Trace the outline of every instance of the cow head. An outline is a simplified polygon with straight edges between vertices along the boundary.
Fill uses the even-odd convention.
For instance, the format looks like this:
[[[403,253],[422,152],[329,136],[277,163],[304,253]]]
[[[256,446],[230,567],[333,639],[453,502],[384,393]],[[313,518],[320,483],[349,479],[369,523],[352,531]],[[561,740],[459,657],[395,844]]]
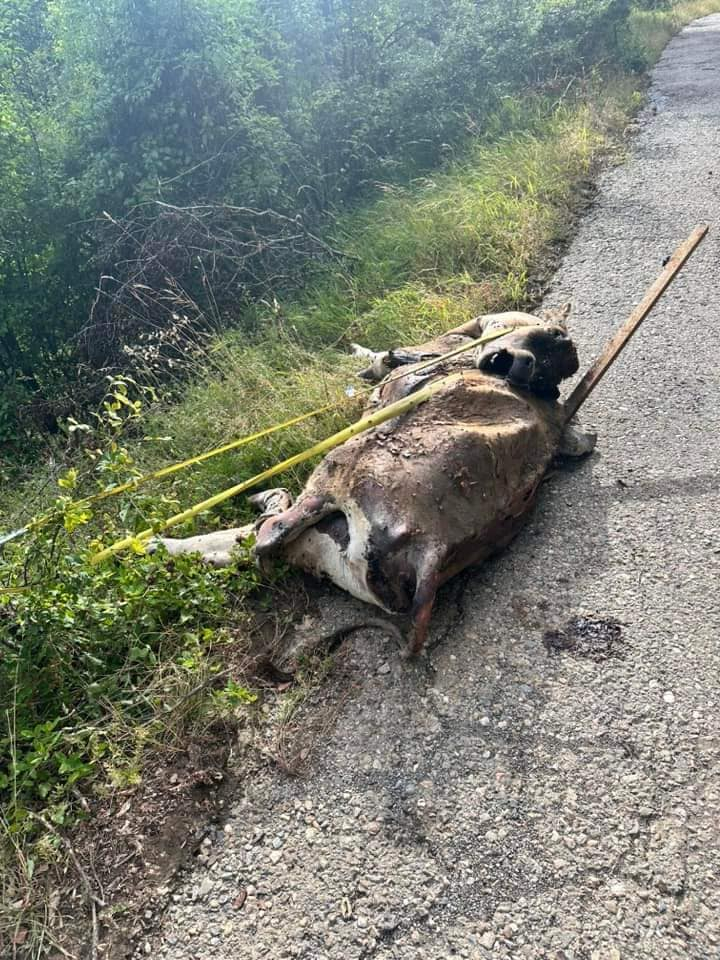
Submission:
[[[509,324],[512,328],[509,333],[483,346],[476,355],[476,366],[482,371],[504,378],[514,386],[526,389],[540,396],[556,399],[559,394],[558,386],[561,381],[573,375],[579,366],[575,348],[564,324],[570,309],[570,304],[551,312],[546,311],[545,316],[534,324],[519,320]],[[484,327],[482,332],[488,332]]]

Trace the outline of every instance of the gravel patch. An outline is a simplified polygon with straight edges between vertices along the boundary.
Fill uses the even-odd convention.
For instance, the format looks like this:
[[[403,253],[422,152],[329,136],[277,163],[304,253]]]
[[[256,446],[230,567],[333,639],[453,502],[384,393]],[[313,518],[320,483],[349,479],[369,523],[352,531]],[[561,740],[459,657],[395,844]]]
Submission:
[[[244,786],[227,823],[204,847],[205,860],[175,892],[156,940],[139,948],[165,960],[252,958],[324,960],[495,960],[502,957],[563,960],[703,960],[720,954],[720,900],[717,829],[720,818],[720,605],[716,588],[720,566],[717,496],[720,461],[720,377],[713,343],[720,310],[720,14],[698,21],[673,40],[655,71],[651,97],[626,163],[602,176],[598,195],[553,282],[549,301],[576,300],[573,329],[584,363],[590,362],[660,270],[664,260],[697,223],[710,220],[713,230],[582,413],[599,432],[598,453],[580,466],[549,480],[531,524],[502,558],[451,582],[442,595],[428,655],[415,662],[401,662],[395,642],[375,630],[349,637],[350,693],[327,686],[327,698],[338,697],[339,719],[304,778],[290,778],[269,767]]]

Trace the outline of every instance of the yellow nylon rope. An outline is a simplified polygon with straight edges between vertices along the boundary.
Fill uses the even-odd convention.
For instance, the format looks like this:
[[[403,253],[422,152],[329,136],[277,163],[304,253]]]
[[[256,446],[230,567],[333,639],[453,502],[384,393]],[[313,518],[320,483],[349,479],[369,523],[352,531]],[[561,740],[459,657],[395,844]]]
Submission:
[[[345,400],[341,399],[288,420],[227,443],[204,453],[173,464],[127,482],[121,485],[77,501],[78,505],[85,505],[138,487],[152,480],[162,478],[205,461],[211,458],[241,447],[271,434],[327,412],[340,406]],[[408,375],[417,373],[458,355],[484,343],[503,336],[512,331],[509,328],[491,332],[462,345],[443,355],[435,357],[413,366],[412,370],[404,371],[388,378],[384,383],[391,383]],[[369,392],[376,388],[372,386],[358,388],[357,393]]]
[[[367,416],[300,453],[293,456],[240,483],[235,485],[168,519],[156,528],[148,528],[134,535],[122,539],[92,556],[89,562],[96,564],[129,547],[138,548],[153,535],[190,519],[202,513],[264,481],[313,457],[322,454],[361,433],[412,409],[452,382],[462,378],[462,373],[455,373],[435,381],[423,388]]]
[[[153,480],[161,479],[222,454],[236,449],[275,433],[337,408],[346,400],[342,399],[312,410],[283,422],[229,442],[204,453],[167,466],[106,490],[88,496],[72,502],[68,507],[83,507],[137,488]],[[416,374],[492,340],[499,338],[511,332],[510,328],[504,328],[486,333],[440,356],[431,358],[388,378],[384,383],[390,383],[412,374]],[[58,513],[54,511],[34,519],[24,526],[0,538],[0,546],[51,521]],[[358,388],[358,393],[371,392],[376,386]]]

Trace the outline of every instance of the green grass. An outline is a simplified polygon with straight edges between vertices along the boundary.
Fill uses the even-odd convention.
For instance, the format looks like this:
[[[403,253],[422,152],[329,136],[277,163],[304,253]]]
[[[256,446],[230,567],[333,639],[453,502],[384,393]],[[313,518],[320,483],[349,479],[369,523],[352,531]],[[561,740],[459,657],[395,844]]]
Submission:
[[[555,106],[533,102],[525,132],[508,134],[492,144],[475,144],[463,159],[433,177],[403,188],[387,188],[378,202],[334,224],[334,243],[358,259],[354,271],[340,270],[316,277],[304,296],[260,317],[258,340],[248,345],[240,335],[227,335],[215,344],[212,375],[199,378],[180,403],[148,418],[147,433],[171,437],[169,443],[131,447],[142,470],[191,455],[344,396],[346,388],[362,386],[353,376],[361,364],[348,355],[348,344],[355,340],[377,348],[420,342],[477,314],[527,305],[531,281],[544,271],[549,248],[566,236],[578,202],[578,194],[611,136],[619,131],[636,100],[629,85],[617,82],[611,91],[588,102]],[[344,404],[337,411],[179,476],[171,486],[179,501],[187,505],[303,449],[358,414],[359,404]],[[223,521],[242,508],[239,503],[225,508]],[[298,485],[304,472],[280,481]]]
[[[720,3],[716,0],[683,0],[667,10],[650,11],[636,10],[631,13],[630,23],[632,32],[643,53],[644,58],[648,66],[654,64],[673,35],[686,24],[720,10]]]

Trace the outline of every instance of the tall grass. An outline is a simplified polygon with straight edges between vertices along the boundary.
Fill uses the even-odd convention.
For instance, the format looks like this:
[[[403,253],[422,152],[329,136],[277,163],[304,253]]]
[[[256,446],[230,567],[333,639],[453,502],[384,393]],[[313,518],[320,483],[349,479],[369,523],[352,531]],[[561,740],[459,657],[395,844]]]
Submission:
[[[654,64],[673,35],[686,24],[720,10],[720,0],[682,0],[666,10],[633,10],[629,21],[632,34],[643,53],[646,63],[650,66]]]
[[[580,189],[610,135],[620,129],[634,101],[629,84],[617,80],[612,89],[566,103],[536,97],[506,103],[507,124],[516,130],[472,145],[463,157],[432,176],[403,187],[383,187],[377,201],[334,222],[331,241],[349,255],[345,265],[316,272],[300,298],[261,309],[253,320],[254,336],[230,333],[218,338],[198,364],[196,377],[178,404],[159,408],[143,423],[145,438],[127,442],[137,468],[146,471],[175,458],[179,460],[335,400],[338,410],[180,475],[165,489],[185,505],[293,454],[348,422],[359,410],[358,403],[347,402],[346,390],[362,386],[353,376],[359,365],[349,356],[348,343],[358,340],[377,349],[422,341],[477,314],[528,304],[551,247],[568,233]],[[0,516],[7,525],[25,518],[26,490],[20,483],[16,497],[0,505]],[[67,457],[56,448],[51,465],[59,473],[68,466]],[[231,503],[214,520],[220,523],[243,508]],[[303,472],[279,481],[297,485]]]
[[[621,127],[632,99],[626,87],[618,84],[611,93],[590,103],[551,106],[533,130],[509,135],[492,144],[477,144],[463,158],[435,176],[402,188],[387,188],[378,202],[336,223],[333,241],[358,260],[355,269],[318,276],[301,299],[267,312],[261,319],[259,339],[249,345],[236,336],[226,336],[217,344],[213,370],[224,367],[225,375],[198,379],[181,403],[149,419],[148,433],[170,435],[171,441],[149,451],[138,446],[133,451],[145,469],[169,458],[179,459],[308,410],[335,397],[341,401],[337,413],[302,425],[271,440],[213,460],[207,466],[175,480],[175,493],[185,504],[298,451],[357,414],[358,404],[342,403],[346,388],[361,386],[353,375],[359,364],[348,355],[349,341],[360,341],[378,349],[422,341],[477,314],[526,305],[552,245],[568,234],[580,191],[610,133]]]

